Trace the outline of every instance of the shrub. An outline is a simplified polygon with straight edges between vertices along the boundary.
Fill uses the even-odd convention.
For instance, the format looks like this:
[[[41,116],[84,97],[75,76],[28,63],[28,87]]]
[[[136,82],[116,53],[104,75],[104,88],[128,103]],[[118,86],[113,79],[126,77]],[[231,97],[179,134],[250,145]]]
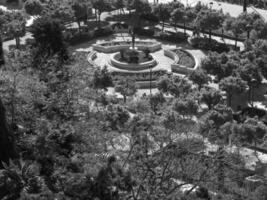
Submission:
[[[136,28],[135,31],[136,34],[142,36],[149,36],[147,37],[151,36],[150,37],[154,36],[154,29],[144,28]]]
[[[67,29],[64,33],[65,40],[71,45],[74,45],[85,42],[89,40],[91,40],[97,37],[109,36],[109,35],[113,34],[113,32],[110,27],[107,27],[103,28],[98,28],[93,31],[88,30],[86,29],[82,29],[80,32],[76,29]]]
[[[233,49],[233,46],[232,45],[228,45],[223,43],[220,43],[213,39],[209,40],[209,38],[203,38],[197,37],[190,39],[190,41],[191,45],[195,48],[199,48],[199,49],[215,51],[219,53],[225,52],[229,52],[232,47]]]
[[[101,27],[103,28],[98,28],[94,30],[94,37],[99,37],[108,36],[112,34],[113,34],[113,32],[111,28],[109,27],[103,27],[105,28]]]
[[[184,34],[185,33],[178,32],[176,33],[169,32],[165,33],[160,33],[159,37],[158,35],[159,39],[160,39],[168,41],[175,43],[187,41],[187,40],[189,36],[190,35],[186,35],[186,38]]]

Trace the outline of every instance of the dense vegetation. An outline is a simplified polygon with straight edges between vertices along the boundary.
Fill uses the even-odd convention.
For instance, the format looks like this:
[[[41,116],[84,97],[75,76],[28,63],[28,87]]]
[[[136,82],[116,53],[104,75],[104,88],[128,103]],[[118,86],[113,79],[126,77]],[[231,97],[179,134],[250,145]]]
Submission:
[[[185,78],[170,74],[158,77],[164,73],[156,74],[158,93],[136,98],[137,87],[135,77],[115,78],[106,68],[96,69],[88,64],[85,53],[71,51],[68,45],[67,31],[61,20],[67,15],[74,15],[78,26],[77,31],[82,34],[84,27],[81,23],[89,17],[82,14],[87,1],[77,1],[69,6],[68,1],[60,5],[58,0],[40,6],[39,2],[28,0],[32,5],[27,8],[29,14],[42,13],[29,29],[34,39],[21,48],[19,44],[5,53],[5,64],[0,67],[0,199],[42,200],[61,199],[115,200],[122,199],[149,199],[184,200],[219,199],[266,200],[266,183],[251,187],[246,178],[257,173],[247,168],[245,159],[240,152],[245,145],[266,148],[267,140],[267,127],[263,118],[254,118],[244,114],[237,120],[233,111],[233,97],[240,93],[247,93],[249,102],[253,103],[252,92],[255,87],[259,87],[267,74],[266,40],[259,40],[262,29],[258,28],[266,25],[253,14],[245,16],[251,18],[252,28],[257,34],[248,40],[244,51],[232,51],[225,53],[210,52],[206,59],[202,61],[202,67]],[[169,9],[175,10],[175,19],[182,14],[175,9],[185,9],[179,3],[161,4],[154,8],[140,0],[117,1],[114,5],[100,0],[96,0],[92,5],[97,12],[95,18],[97,26],[101,25],[101,14],[115,7],[124,12],[124,2],[128,10],[137,10],[129,12],[133,27],[143,27],[141,18],[153,12],[160,21],[168,22],[172,15]],[[208,13],[206,8],[198,5],[195,9],[200,9],[195,19],[199,29],[215,30],[226,17],[217,12]],[[24,30],[24,19],[21,14],[2,13],[4,22],[0,21],[1,30],[12,30],[9,26],[16,27],[13,38],[19,38]],[[240,35],[245,33],[242,14],[238,19],[227,18],[231,26],[240,20]],[[106,94],[106,90],[113,85],[115,90],[123,96],[123,100]],[[234,145],[237,151],[230,151],[227,145]],[[223,90],[227,96],[227,103],[223,99]],[[217,89],[211,87],[209,83],[217,84]],[[160,31],[164,34],[164,24]]]

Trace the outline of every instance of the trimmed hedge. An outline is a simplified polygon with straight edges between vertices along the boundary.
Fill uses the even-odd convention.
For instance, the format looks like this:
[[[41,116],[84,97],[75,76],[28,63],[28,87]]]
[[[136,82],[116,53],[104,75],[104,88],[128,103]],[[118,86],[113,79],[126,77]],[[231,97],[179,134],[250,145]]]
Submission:
[[[204,50],[208,50],[215,51],[219,53],[227,52],[231,51],[229,50],[234,48],[234,46],[232,45],[228,45],[224,43],[217,42],[217,41],[213,39],[205,38],[195,37],[197,38],[194,38],[190,39],[190,45],[191,43],[192,47],[197,48]]]
[[[139,28],[135,28],[135,32],[137,35],[144,36],[153,37],[155,32],[154,29]]]
[[[187,33],[185,37],[184,33],[180,32],[175,33],[171,32],[163,32],[165,33],[160,33],[159,36],[156,36],[157,39],[165,40],[171,42],[176,43],[183,42],[187,41],[187,40],[189,36]]]
[[[94,39],[98,37],[109,36],[113,34],[113,32],[111,28],[109,27],[106,27],[102,28],[98,28],[92,31],[82,31],[80,32],[76,29],[67,29],[65,32],[65,38],[67,42],[71,45],[76,45],[90,40]]]

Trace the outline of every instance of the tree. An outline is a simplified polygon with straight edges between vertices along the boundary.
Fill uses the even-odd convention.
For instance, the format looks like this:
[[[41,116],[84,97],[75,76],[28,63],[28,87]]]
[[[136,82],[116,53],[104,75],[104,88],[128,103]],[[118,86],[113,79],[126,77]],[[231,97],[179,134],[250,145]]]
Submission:
[[[267,189],[266,185],[262,185],[258,187],[257,187],[255,191],[253,193],[253,200],[262,200],[267,199]]]
[[[25,8],[26,13],[33,16],[40,15],[43,10],[43,7],[40,1],[38,0],[27,0],[24,5],[24,10]]]
[[[159,106],[163,106],[161,105],[166,101],[163,94],[161,93],[157,93],[155,94],[150,96],[149,98],[151,107],[154,113],[156,114],[156,113],[159,108]]]
[[[198,14],[195,22],[197,27],[200,29],[204,30],[208,29],[209,31],[209,37],[211,43],[211,34],[212,30],[216,30],[222,26],[223,19],[223,14],[220,12],[212,10],[203,10],[198,13]]]
[[[60,1],[57,0],[53,1],[49,1],[49,3],[48,4],[44,4],[44,8],[43,11],[44,15],[50,16],[51,18],[60,20],[63,22],[68,22],[73,20],[74,15],[73,10],[71,7],[72,3],[71,4],[69,0],[64,0]]]
[[[129,23],[132,27],[134,33],[135,31],[135,29],[140,27],[142,26],[142,22],[141,18],[151,13],[151,9],[150,5],[147,1],[141,0],[129,0],[127,4],[129,10],[135,10],[134,13],[128,13],[130,14]]]
[[[68,55],[66,46],[64,42],[63,35],[64,26],[62,25],[58,19],[54,19],[48,16],[43,16],[43,17],[36,19],[30,29],[30,31],[34,37],[36,46],[38,50],[36,56],[37,58],[44,57],[48,57],[57,54],[61,60],[66,60],[68,59]]]
[[[237,42],[238,36],[242,34],[244,31],[240,20],[239,20],[235,18],[229,17],[225,20],[224,25],[225,30],[230,31],[231,31],[234,36],[236,37],[235,46],[236,48],[237,46]]]
[[[80,32],[81,26],[81,21],[82,21],[86,22],[88,17],[87,14],[87,5],[84,3],[78,2],[76,1],[72,6],[73,12],[74,10],[74,15],[76,19],[76,21],[78,25],[79,30]]]
[[[242,66],[239,67],[238,72],[239,73],[241,78],[245,81],[246,81],[248,86],[249,86],[249,92],[248,97],[249,101],[250,101],[254,100],[252,98],[253,94],[252,93],[254,88],[252,87],[255,87],[259,85],[261,83],[262,79],[260,71],[257,65],[256,66],[253,62],[247,61],[244,62]]]
[[[208,107],[210,109],[208,110],[213,109],[214,106],[220,103],[222,99],[222,94],[221,96],[220,91],[210,87],[205,87],[200,90],[200,101],[205,103]]]
[[[20,46],[20,37],[24,36],[26,32],[26,21],[22,13],[17,11],[14,11],[10,12],[5,12],[5,19],[4,29],[7,35],[9,35],[16,39],[16,48],[19,48]]]
[[[161,4],[156,5],[153,10],[153,13],[156,14],[154,15],[158,17],[159,21],[162,21],[162,34],[164,31],[165,22],[169,19],[171,15],[170,14],[170,8],[168,4],[164,4],[160,3]]]
[[[175,25],[175,27],[177,23],[183,23],[184,27],[184,34],[186,37],[186,23],[187,23],[193,19],[195,17],[191,10],[189,9],[184,8],[184,7],[182,4],[181,7],[176,8],[171,14],[171,20]],[[179,2],[178,5],[180,5]]]
[[[215,53],[210,53],[206,58],[201,61],[201,68],[207,72],[207,73],[212,75],[216,75],[219,80],[220,80],[221,76],[223,70],[222,69],[221,63],[219,58],[219,54]]]
[[[0,98],[0,147],[1,145],[0,152],[0,158],[1,164],[0,162],[0,167],[2,167],[2,162],[9,163],[9,159],[13,159],[18,157],[17,153],[15,149],[14,142],[14,138],[11,131],[9,130],[6,118],[6,113],[5,108]]]
[[[218,105],[213,108],[213,109],[208,111],[205,115],[202,116],[199,125],[199,133],[205,137],[212,143],[216,142],[218,145],[224,144],[228,141],[229,137],[230,134],[231,136],[231,131],[229,131],[229,125],[227,125],[227,123],[232,121],[233,119],[232,111],[227,107],[219,105],[218,103]],[[224,127],[223,129],[221,128]]]
[[[108,87],[112,86],[113,82],[112,84],[112,79],[110,74],[107,69],[107,67],[105,67],[101,69],[99,68],[94,71],[94,73],[93,78],[91,84],[92,82],[92,87],[95,89],[102,89],[107,90],[107,86]]]
[[[136,85],[135,80],[127,78],[126,79],[122,79],[118,81],[115,85],[115,91],[121,93],[122,97],[123,95],[124,102],[126,102],[126,97],[128,96],[132,96],[137,92],[137,88]]]
[[[231,102],[233,94],[237,93],[241,93],[245,91],[246,89],[246,82],[244,81],[239,77],[236,77],[230,76],[221,80],[219,84],[220,89],[221,89],[227,93],[228,105],[229,106],[231,107]]]
[[[191,91],[192,85],[185,79],[183,79],[177,76],[173,76],[169,77],[167,76],[163,76],[158,80],[157,85],[158,89],[162,92],[166,94],[170,94],[176,97],[185,96]]]
[[[1,66],[5,64],[4,55],[3,44],[1,36],[0,37],[0,69],[1,67]]]
[[[119,9],[121,15],[121,12],[124,13],[124,9],[123,9],[125,5],[124,2],[124,0],[116,0],[115,5],[116,9]]]
[[[93,8],[97,10],[98,20],[99,23],[101,19],[100,17],[102,13],[110,9],[110,4],[105,0],[95,0],[94,2],[93,0],[92,6],[93,4]]]
[[[188,98],[179,99],[175,100],[174,104],[173,105],[173,109],[184,117],[187,116],[191,116],[197,114],[198,109],[198,105],[195,99],[191,97],[186,97]]]
[[[203,85],[208,83],[211,79],[207,74],[206,72],[201,69],[196,69],[198,70],[194,70],[189,76],[189,79],[194,82],[194,83],[198,85],[199,91],[203,86]]]

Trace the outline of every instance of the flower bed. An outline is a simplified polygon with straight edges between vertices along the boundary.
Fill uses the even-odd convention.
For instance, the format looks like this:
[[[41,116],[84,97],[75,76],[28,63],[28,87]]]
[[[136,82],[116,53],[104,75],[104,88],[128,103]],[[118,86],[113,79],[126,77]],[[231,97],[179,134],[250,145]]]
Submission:
[[[184,50],[180,49],[176,49],[174,50],[164,50],[164,55],[169,57],[174,60],[174,62],[171,66],[172,72],[182,74],[187,75],[191,73],[198,67],[196,62],[193,56],[188,52]]]
[[[194,68],[196,63],[195,62],[194,58],[191,54],[186,51],[185,51],[178,49],[176,50],[174,50],[174,51],[179,58],[178,62],[176,63],[182,65],[188,68]]]

